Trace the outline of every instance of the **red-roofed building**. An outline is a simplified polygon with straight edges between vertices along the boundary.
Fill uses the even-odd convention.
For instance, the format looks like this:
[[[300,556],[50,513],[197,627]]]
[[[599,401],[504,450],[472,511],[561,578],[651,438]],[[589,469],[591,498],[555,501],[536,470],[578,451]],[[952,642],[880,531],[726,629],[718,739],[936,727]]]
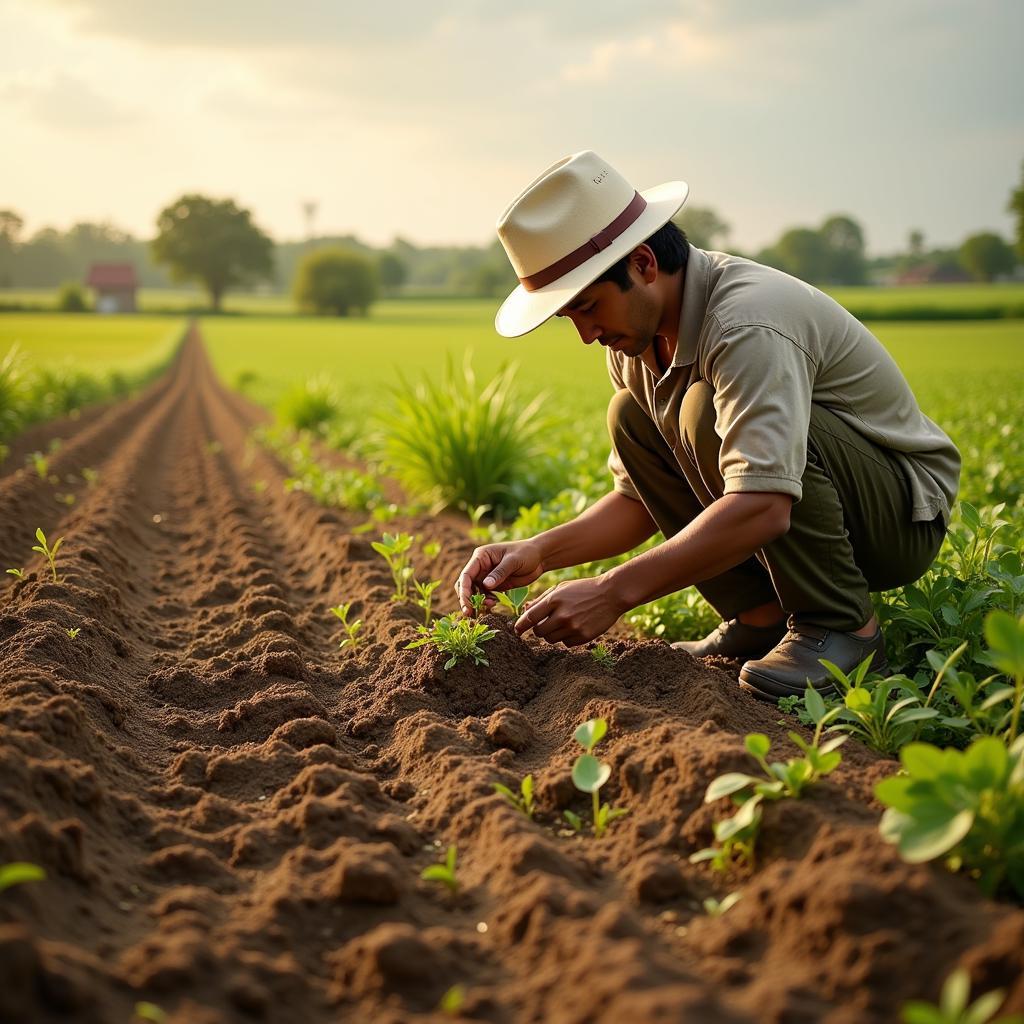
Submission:
[[[95,310],[102,313],[136,312],[136,291],[138,284],[134,266],[129,263],[96,263],[90,267],[85,284],[95,290]]]

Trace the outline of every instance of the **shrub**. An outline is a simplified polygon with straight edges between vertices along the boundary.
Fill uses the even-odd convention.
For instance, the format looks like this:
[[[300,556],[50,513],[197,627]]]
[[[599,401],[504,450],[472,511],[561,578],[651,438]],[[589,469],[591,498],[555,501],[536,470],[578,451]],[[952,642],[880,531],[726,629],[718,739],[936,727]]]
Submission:
[[[59,289],[56,305],[57,311],[74,313],[87,311],[89,307],[82,287],[77,282],[67,282]]]
[[[340,402],[336,391],[330,380],[321,375],[312,377],[288,390],[279,401],[276,411],[278,420],[287,426],[297,430],[309,430],[319,432],[340,414]]]
[[[311,310],[318,314],[331,314],[346,316],[353,311],[364,315],[377,297],[379,283],[377,267],[365,258],[338,248],[326,248],[313,251],[299,265],[294,282],[293,295],[297,305],[303,310]]]

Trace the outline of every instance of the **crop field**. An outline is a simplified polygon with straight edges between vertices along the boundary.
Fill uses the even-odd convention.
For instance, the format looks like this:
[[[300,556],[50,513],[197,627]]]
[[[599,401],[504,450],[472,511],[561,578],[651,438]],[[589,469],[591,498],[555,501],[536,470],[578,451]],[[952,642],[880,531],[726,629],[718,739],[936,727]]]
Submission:
[[[19,419],[0,470],[0,590],[0,1022],[410,1022],[897,1022],[909,1002],[988,998],[1005,1013],[1024,1013],[1024,543],[1022,416],[1024,321],[874,324],[930,414],[964,451],[963,500],[945,549],[920,584],[878,598],[897,676],[843,679],[838,700],[813,694],[776,709],[738,690],[735,663],[697,661],[665,642],[707,628],[707,610],[686,596],[652,606],[596,643],[572,650],[515,634],[504,605],[473,620],[457,613],[452,582],[477,543],[562,521],[607,488],[603,416],[609,389],[601,355],[558,322],[517,342],[494,337],[492,303],[384,303],[366,320],[207,318],[183,331],[177,320],[77,342],[35,317],[0,319],[0,355],[17,329],[36,363],[9,374],[11,403],[27,400],[36,367],[73,348],[104,372],[159,368],[124,394]],[[482,467],[466,454],[487,437],[504,458]],[[471,347],[475,380],[464,378],[461,359]],[[521,410],[541,390],[549,399],[530,413]]]

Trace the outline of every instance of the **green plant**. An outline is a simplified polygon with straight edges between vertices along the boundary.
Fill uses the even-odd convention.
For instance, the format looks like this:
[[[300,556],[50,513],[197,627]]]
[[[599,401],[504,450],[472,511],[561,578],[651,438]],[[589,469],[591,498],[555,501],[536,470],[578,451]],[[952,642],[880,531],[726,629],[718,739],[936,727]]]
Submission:
[[[40,451],[35,451],[26,456],[26,462],[32,466],[40,479],[46,479],[49,473],[49,459]]]
[[[481,645],[497,635],[497,630],[490,628],[478,621],[464,616],[449,615],[434,620],[430,626],[418,626],[419,638],[407,644],[405,649],[411,649],[429,645],[450,656],[443,667],[447,670],[451,668],[460,660],[470,658],[478,665],[489,665]]]
[[[81,630],[79,626],[74,628],[70,628],[64,629],[69,638],[74,639],[78,636]]]
[[[742,893],[738,891],[727,894],[721,901],[713,897],[708,897],[703,900],[703,907],[708,916],[713,917],[719,917],[723,915],[740,900]]]
[[[423,880],[439,882],[449,888],[452,894],[456,894],[458,890],[458,883],[456,875],[456,861],[457,857],[455,845],[448,845],[445,861],[429,866],[422,871],[420,876]]]
[[[425,620],[424,625],[429,626],[431,618],[434,591],[441,585],[441,580],[433,580],[426,583],[423,583],[418,580],[413,580],[417,596],[413,602],[425,612]]]
[[[1011,744],[1018,738],[1022,701],[1024,697],[1024,617],[1017,619],[1002,611],[996,610],[989,614],[985,621],[985,636],[989,646],[989,655],[994,666],[1015,681],[1012,693],[1013,702],[1008,725],[1007,741]]]
[[[14,862],[0,865],[0,892],[15,885],[22,884],[27,882],[44,880],[46,876],[44,869],[37,865],[27,862]]]
[[[453,1016],[458,1015],[461,1011],[465,1001],[466,990],[464,985],[460,983],[456,983],[446,990],[439,1001],[438,1008],[440,1012]]]
[[[280,422],[294,429],[320,432],[340,414],[340,404],[335,387],[326,376],[320,375],[294,386],[283,395],[276,408],[277,417]]]
[[[980,737],[965,750],[941,750],[927,743],[910,743],[899,752],[904,773],[880,781],[874,789],[878,798],[887,808],[879,824],[882,837],[898,846],[903,859],[913,864],[944,857],[950,870],[963,871],[975,878],[986,895],[993,895],[1004,883],[1024,898],[1024,737],[1018,737],[1010,747],[997,737]]]
[[[328,609],[340,620],[347,635],[339,643],[339,650],[357,647],[360,639],[359,635],[363,624],[361,619],[357,619],[353,622],[348,622],[348,616],[353,602],[348,602]]]
[[[605,669],[609,669],[613,668],[616,662],[615,658],[604,644],[598,642],[591,650],[591,656],[596,663]]]
[[[470,602],[473,612],[473,617],[478,617],[485,609],[487,595],[483,593],[478,592],[470,595]]]
[[[55,559],[58,551],[63,541],[63,537],[58,538],[51,548],[48,543],[46,537],[41,528],[37,528],[35,534],[39,544],[33,546],[32,550],[45,556],[51,569],[54,583],[59,582],[55,564]]]
[[[412,536],[404,533],[393,535],[384,532],[381,541],[372,542],[373,549],[385,559],[391,572],[395,589],[393,600],[400,601],[407,601],[409,585],[415,571],[409,563],[408,553],[413,541]]]
[[[24,568],[7,568],[5,572],[19,579],[23,579],[25,577]]]
[[[572,770],[572,781],[579,791],[591,794],[594,838],[600,838],[612,821],[629,813],[628,809],[615,808],[606,803],[600,803],[599,790],[607,781],[611,773],[611,766],[595,757],[591,751],[607,732],[607,722],[603,719],[591,719],[580,725],[574,733],[574,738],[586,751],[575,760]],[[578,816],[567,810],[564,815],[576,831],[582,831],[582,824]]]
[[[768,736],[759,733],[747,734],[744,740],[745,748],[762,769],[765,777],[761,778],[738,772],[725,773],[710,782],[703,801],[708,804],[728,796],[739,809],[733,816],[713,824],[713,834],[720,846],[706,848],[690,856],[692,864],[708,860],[716,870],[725,870],[735,858],[753,863],[756,838],[761,824],[761,801],[800,797],[804,789],[835,770],[842,760],[838,749],[846,740],[847,736],[835,736],[822,743],[822,731],[840,715],[841,708],[827,708],[821,694],[808,685],[803,699],[816,728],[810,744],[795,732],[788,732],[789,739],[802,751],[803,757],[769,763],[766,759],[771,745]]]
[[[135,1004],[134,1009],[135,1016],[140,1019],[155,1024],[166,1024],[167,1018],[166,1012],[156,1004],[150,1002],[140,1001]]]
[[[505,592],[497,591],[494,594],[500,604],[510,609],[515,616],[521,615],[525,602],[529,592],[529,586],[522,586]]]
[[[422,551],[425,557],[430,561],[434,561],[439,556],[442,549],[441,543],[437,541],[430,541],[422,545]]]
[[[913,1000],[904,1004],[901,1013],[902,1024],[1024,1024],[1024,1016],[1016,1014],[992,1020],[1005,998],[1005,990],[993,990],[981,996],[968,1006],[970,991],[970,975],[966,968],[960,967],[953,971],[944,982],[940,995],[938,1007],[923,1001]]]
[[[509,787],[497,782],[491,783],[494,790],[502,796],[509,804],[522,813],[528,818],[532,819],[534,808],[534,788],[532,774],[528,774],[520,783],[520,792],[517,796]]]

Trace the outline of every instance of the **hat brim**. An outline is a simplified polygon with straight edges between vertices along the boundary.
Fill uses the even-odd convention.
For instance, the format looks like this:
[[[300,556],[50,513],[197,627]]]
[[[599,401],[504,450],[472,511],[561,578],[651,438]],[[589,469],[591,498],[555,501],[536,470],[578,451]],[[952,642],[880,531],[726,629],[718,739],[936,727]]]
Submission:
[[[606,248],[554,282],[539,289],[528,291],[520,285],[504,300],[495,317],[495,328],[500,335],[510,338],[522,336],[538,327],[555,314],[605,271],[671,219],[685,203],[689,190],[686,182],[676,181],[657,186],[641,193],[648,204],[640,217]]]

